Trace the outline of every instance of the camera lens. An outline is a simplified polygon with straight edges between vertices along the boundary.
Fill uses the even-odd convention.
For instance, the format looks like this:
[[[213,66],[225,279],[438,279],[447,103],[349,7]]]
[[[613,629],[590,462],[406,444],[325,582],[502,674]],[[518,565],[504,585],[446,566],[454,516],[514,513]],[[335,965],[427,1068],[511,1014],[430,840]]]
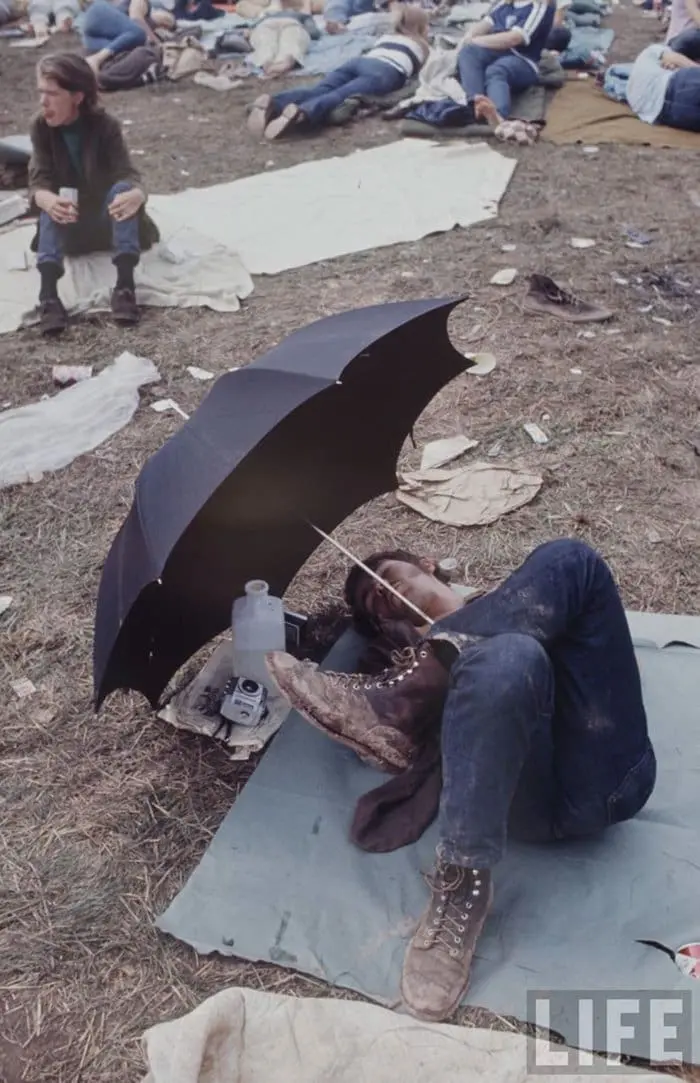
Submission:
[[[243,679],[241,683],[241,690],[248,695],[256,695],[260,687],[258,683],[249,679]]]

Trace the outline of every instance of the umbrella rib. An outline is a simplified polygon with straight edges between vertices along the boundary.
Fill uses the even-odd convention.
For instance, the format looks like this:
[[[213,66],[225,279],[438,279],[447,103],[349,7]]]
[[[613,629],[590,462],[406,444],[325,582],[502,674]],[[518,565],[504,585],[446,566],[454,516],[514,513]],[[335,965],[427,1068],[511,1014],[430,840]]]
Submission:
[[[415,605],[406,598],[382,577],[371,569],[350,551],[314,524],[307,520],[309,526],[351,560],[367,574],[383,586],[400,600],[402,604],[411,609],[428,625],[433,625],[433,621]]]

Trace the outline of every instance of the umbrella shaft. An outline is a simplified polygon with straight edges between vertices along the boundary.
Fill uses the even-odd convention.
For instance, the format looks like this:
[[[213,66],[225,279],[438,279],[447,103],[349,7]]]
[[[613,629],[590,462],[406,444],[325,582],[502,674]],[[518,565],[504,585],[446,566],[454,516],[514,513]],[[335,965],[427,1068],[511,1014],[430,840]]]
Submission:
[[[338,542],[312,523],[308,524],[322,537],[328,541],[342,553],[351,560],[367,574],[399,599],[405,606],[409,608],[423,620],[427,625],[432,625],[433,621],[415,605],[406,598],[390,584],[370,568],[357,557],[344,547]]]

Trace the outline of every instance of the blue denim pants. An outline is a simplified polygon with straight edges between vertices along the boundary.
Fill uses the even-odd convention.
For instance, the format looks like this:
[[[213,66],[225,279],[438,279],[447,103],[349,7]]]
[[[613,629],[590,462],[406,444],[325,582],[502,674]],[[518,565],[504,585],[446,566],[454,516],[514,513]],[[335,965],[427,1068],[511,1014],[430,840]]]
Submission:
[[[123,221],[116,221],[108,217],[107,206],[117,194],[130,190],[133,186],[130,182],[122,181],[114,184],[109,190],[103,210],[102,218],[95,223],[97,233],[104,233],[105,224],[111,226],[112,244],[115,256],[127,254],[138,257],[140,252],[139,215]],[[63,267],[65,242],[70,230],[78,227],[71,225],[63,226],[58,224],[45,212],[40,212],[37,253],[37,264],[51,262]],[[80,227],[82,234],[89,230],[89,225],[81,218]]]
[[[81,31],[84,45],[89,55],[107,49],[114,55],[146,44],[147,36],[144,27],[134,21],[124,12],[106,0],[93,0],[86,10]]]
[[[700,131],[700,68],[684,68],[675,71],[668,83],[663,109],[656,122],[674,128],[698,132]]]
[[[507,119],[511,113],[512,96],[519,93],[538,82],[538,73],[527,61],[511,52],[505,53],[472,44],[467,44],[461,48],[458,57],[458,73],[459,81],[470,100],[477,95],[485,95],[493,102],[502,118]]]
[[[349,61],[327,75],[316,86],[283,92],[274,96],[274,105],[277,115],[289,104],[301,105],[305,116],[310,126],[321,126],[339,105],[352,96],[389,94],[403,86],[406,80],[404,75],[390,64],[383,61],[366,57],[360,57]]]
[[[430,638],[452,664],[442,730],[443,785],[439,815],[439,853],[446,861],[468,867],[489,868],[501,860],[508,835],[527,841],[543,841],[596,835],[612,824],[633,817],[649,799],[656,781],[656,758],[649,738],[638,667],[623,606],[608,566],[596,552],[577,540],[562,539],[542,545],[494,592],[474,600],[432,627]]]

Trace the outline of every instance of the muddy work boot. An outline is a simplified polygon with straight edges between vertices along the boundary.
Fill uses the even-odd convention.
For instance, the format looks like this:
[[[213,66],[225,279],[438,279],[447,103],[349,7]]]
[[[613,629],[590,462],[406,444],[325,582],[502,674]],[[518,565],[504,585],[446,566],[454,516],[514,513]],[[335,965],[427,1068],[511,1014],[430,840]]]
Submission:
[[[426,644],[400,652],[394,666],[374,678],[321,671],[316,664],[298,660],[282,651],[267,655],[268,670],[280,691],[295,709],[316,727],[358,754],[363,761],[386,772],[399,773],[407,769],[415,758],[430,728],[440,719],[448,684],[448,672]]]
[[[464,868],[439,861],[429,882],[432,890],[432,898],[408,947],[402,974],[401,991],[404,1003],[409,1012],[419,1018],[436,1022],[448,1020],[459,1005],[469,984],[470,968],[477,941],[492,903],[493,891],[490,871]]]
[[[612,318],[613,312],[603,307],[582,300],[560,286],[549,277],[541,274],[532,274],[530,278],[529,290],[523,302],[523,309],[532,313],[552,315],[570,323],[599,322],[606,321]]]

